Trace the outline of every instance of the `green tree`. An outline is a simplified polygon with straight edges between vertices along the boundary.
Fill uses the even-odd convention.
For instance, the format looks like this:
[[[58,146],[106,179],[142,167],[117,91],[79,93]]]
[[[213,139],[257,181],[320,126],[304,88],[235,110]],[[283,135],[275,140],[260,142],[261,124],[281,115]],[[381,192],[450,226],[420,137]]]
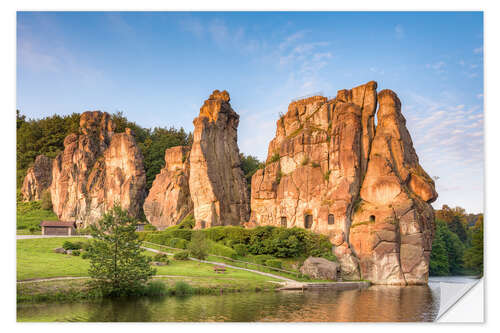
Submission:
[[[208,256],[209,246],[204,234],[205,233],[197,231],[199,232],[194,232],[192,236],[191,241],[188,246],[188,249],[191,256],[195,258],[200,260],[204,260]]]
[[[446,244],[443,238],[444,238],[442,226],[436,225],[436,233],[433,242],[432,246],[432,250],[430,258],[430,275],[435,276],[441,276],[449,274],[449,266],[448,257],[446,249]]]
[[[464,259],[465,267],[473,270],[479,272],[482,276],[483,272],[483,261],[484,257],[483,250],[484,252],[483,223],[483,218],[481,215],[472,230],[471,235],[471,247],[465,251]]]
[[[155,274],[155,270],[150,267],[150,258],[142,254],[141,244],[135,231],[138,223],[128,215],[126,211],[123,210],[116,204],[109,212],[107,212],[97,224],[91,226],[91,234],[93,239],[89,248],[88,253],[90,260],[89,274],[93,279],[91,284],[107,296],[121,296],[132,295],[138,292],[151,277]]]
[[[241,168],[243,171],[246,180],[249,193],[251,189],[251,179],[257,170],[263,166],[263,163],[259,161],[256,157],[250,155],[246,155],[242,153],[240,153],[241,161]]]
[[[42,193],[41,198],[40,207],[45,210],[52,210],[52,207],[51,194],[50,190],[46,190]]]

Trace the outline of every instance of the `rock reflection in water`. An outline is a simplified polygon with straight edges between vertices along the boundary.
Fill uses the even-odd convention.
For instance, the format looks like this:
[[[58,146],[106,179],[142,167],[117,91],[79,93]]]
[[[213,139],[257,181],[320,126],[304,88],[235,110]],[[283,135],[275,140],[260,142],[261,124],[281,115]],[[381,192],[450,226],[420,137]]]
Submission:
[[[282,292],[229,294],[221,296],[166,297],[156,299],[146,298],[131,300],[107,300],[95,303],[49,304],[26,304],[18,306],[18,321],[46,321],[137,322],[163,322],[176,321],[184,322],[217,321],[247,322],[260,321],[289,322],[325,322],[348,321],[357,322],[368,321],[432,321],[437,315],[439,308],[439,296],[433,294],[428,286],[373,286],[365,290],[333,291]]]

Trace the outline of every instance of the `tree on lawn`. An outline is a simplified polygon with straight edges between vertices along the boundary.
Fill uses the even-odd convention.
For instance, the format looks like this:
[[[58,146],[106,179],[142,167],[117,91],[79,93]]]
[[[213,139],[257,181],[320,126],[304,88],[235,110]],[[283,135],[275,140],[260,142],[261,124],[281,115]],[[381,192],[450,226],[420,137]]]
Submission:
[[[91,245],[88,250],[90,261],[89,275],[93,278],[92,285],[101,291],[104,296],[123,296],[136,294],[155,273],[155,270],[150,267],[150,258],[142,254],[141,244],[135,231],[138,223],[132,218],[120,206],[115,205],[110,211],[106,213],[96,225],[91,225],[91,234],[93,238]]]

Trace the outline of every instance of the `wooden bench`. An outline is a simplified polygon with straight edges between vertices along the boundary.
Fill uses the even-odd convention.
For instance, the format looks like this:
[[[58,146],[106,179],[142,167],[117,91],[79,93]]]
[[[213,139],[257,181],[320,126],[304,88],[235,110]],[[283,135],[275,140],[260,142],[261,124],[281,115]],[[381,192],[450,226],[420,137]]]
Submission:
[[[223,266],[214,266],[214,271],[217,273],[224,273],[226,270],[227,269]]]

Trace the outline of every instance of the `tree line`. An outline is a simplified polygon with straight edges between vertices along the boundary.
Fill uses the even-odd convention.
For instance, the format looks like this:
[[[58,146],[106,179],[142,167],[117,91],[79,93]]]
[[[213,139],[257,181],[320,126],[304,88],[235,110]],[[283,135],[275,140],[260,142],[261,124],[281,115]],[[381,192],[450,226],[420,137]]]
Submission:
[[[79,133],[79,125],[80,113],[74,113],[62,116],[58,115],[49,116],[41,119],[29,119],[18,110],[16,110],[17,144],[17,188],[21,187],[28,168],[34,163],[36,156],[43,154],[54,159],[64,148],[64,138],[71,133]],[[146,188],[148,192],[156,176],[165,165],[164,155],[166,149],[181,145],[188,146],[192,144],[192,133],[186,132],[183,128],[177,129],[173,127],[163,127],[145,128],[127,119],[122,112],[117,112],[110,115],[116,126],[115,133],[124,132],[127,127],[133,130],[137,144],[143,154],[146,177]],[[242,154],[242,168],[248,184],[250,190],[251,177],[262,163],[255,157]]]
[[[438,276],[449,275],[476,274],[483,275],[483,214],[467,214],[463,208],[459,207],[451,208],[447,205],[443,205],[441,210],[436,210],[436,231],[433,243],[430,261],[430,275]]]

